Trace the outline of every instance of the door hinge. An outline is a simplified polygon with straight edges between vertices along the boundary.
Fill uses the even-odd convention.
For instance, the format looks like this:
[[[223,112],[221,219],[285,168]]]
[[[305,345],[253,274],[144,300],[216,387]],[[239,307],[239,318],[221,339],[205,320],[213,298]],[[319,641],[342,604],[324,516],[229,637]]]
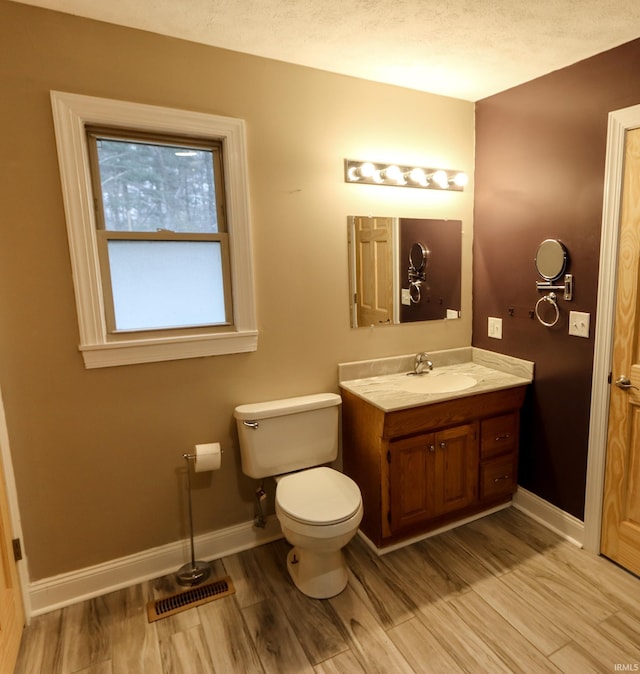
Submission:
[[[389,449],[386,456],[387,460],[387,461],[390,465],[391,462],[391,453]]]
[[[22,556],[21,543],[19,538],[17,538],[12,540],[12,545],[14,557],[14,560],[17,562],[22,560]]]
[[[609,372],[607,380],[610,385],[612,382],[612,372]]]
[[[389,510],[387,514],[387,518],[389,526],[391,523],[391,511]]]

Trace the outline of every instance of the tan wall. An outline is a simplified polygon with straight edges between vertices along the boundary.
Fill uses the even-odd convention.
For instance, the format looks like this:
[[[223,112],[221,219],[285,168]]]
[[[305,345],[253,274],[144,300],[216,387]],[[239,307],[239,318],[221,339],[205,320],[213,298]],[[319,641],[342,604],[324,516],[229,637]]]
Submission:
[[[252,519],[254,482],[242,475],[232,414],[235,404],[336,389],[337,362],[467,345],[471,342],[471,300],[472,184],[461,194],[343,184],[343,157],[421,161],[473,171],[474,104],[354,79],[108,25],[0,0],[0,83],[4,92],[0,110],[2,241],[0,248],[0,383],[3,389],[31,580],[35,580],[113,559],[177,540],[185,535],[181,454],[197,442],[220,441],[224,446],[223,467],[217,474],[198,476],[194,499],[197,534]],[[78,331],[49,97],[52,89],[208,112],[246,119],[258,312],[260,335],[256,353],[86,371],[77,348]],[[464,225],[462,320],[358,330],[348,328],[347,215],[366,214],[461,219]]]

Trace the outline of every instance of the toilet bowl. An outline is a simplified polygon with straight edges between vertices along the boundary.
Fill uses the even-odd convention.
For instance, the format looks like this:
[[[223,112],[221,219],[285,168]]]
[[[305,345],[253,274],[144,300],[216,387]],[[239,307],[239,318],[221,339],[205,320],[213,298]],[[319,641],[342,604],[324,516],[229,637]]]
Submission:
[[[287,558],[288,571],[297,588],[306,595],[315,598],[329,598],[338,594],[347,586],[348,574],[344,560],[342,549],[355,535],[363,515],[362,499],[359,488],[349,477],[328,467],[317,467],[277,478],[276,499],[276,514],[287,542],[294,546],[289,552]]]
[[[276,481],[275,511],[285,537],[292,546],[287,558],[288,571],[296,587],[306,595],[315,598],[329,598],[341,592],[347,584],[348,576],[342,549],[355,535],[363,515],[362,497],[358,486],[351,478],[325,465],[337,459],[340,397],[333,392],[238,406],[234,413],[238,430],[243,472],[253,478],[275,477]]]

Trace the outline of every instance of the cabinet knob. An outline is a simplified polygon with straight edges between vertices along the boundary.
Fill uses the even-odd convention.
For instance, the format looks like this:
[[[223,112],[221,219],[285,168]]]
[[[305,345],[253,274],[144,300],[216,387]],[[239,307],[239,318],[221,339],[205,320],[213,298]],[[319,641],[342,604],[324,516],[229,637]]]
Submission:
[[[429,452],[434,452],[435,450],[435,446],[433,444],[429,444],[428,447]]]
[[[441,443],[440,441],[440,448],[445,449],[447,445],[446,446],[446,442],[442,441]]]

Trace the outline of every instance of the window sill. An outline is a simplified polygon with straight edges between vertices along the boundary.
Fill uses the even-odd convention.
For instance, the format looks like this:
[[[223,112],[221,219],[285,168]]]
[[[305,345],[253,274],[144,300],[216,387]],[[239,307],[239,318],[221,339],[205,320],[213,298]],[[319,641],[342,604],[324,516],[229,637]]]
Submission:
[[[248,330],[247,331],[190,337],[181,337],[145,340],[122,341],[103,344],[83,345],[79,347],[84,359],[85,367],[89,369],[125,365],[208,356],[257,351],[258,331]]]

